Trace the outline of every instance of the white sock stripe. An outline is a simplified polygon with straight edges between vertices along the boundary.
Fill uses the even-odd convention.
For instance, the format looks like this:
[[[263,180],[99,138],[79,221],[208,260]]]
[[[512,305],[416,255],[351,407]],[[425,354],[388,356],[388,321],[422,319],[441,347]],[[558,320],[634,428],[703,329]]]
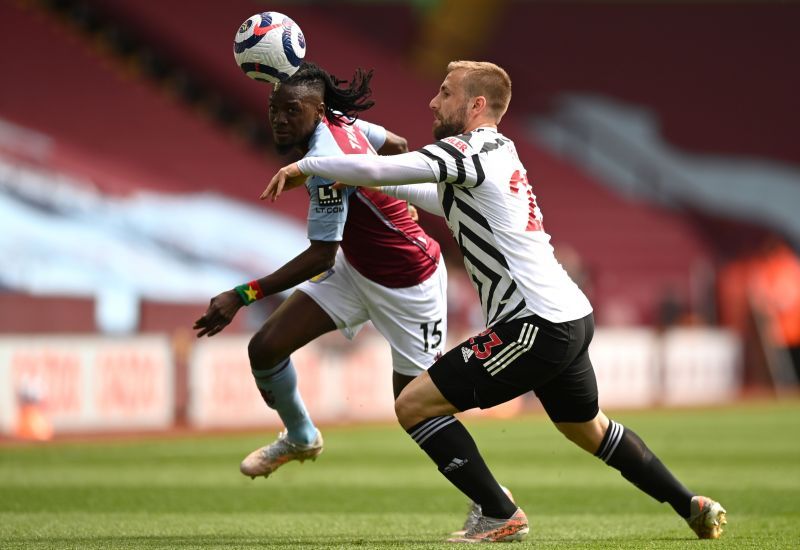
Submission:
[[[613,436],[616,429],[616,422],[610,419],[609,425],[607,429],[607,433],[608,437],[604,439],[603,443],[600,449],[597,453],[598,457],[604,460],[605,455]]]
[[[457,418],[451,416],[445,418],[449,419],[440,424],[428,434],[418,440],[414,439],[420,446],[431,437],[437,433],[442,429],[448,425],[452,423],[456,422]]]
[[[436,425],[438,423],[443,421],[448,417],[444,416],[440,416],[438,417],[433,417],[426,420],[422,425],[417,428],[412,432],[410,434],[414,439]]]
[[[514,355],[508,357],[503,360],[501,364],[494,366],[487,371],[493,376],[502,370],[524,353],[528,351],[532,348],[535,338],[538,332],[538,327],[535,328],[527,343],[526,343],[524,347],[520,347]]]
[[[605,462],[610,456],[610,450],[612,446],[615,447],[618,439],[620,436],[620,424],[614,421],[614,429],[611,434],[607,443],[606,448],[603,459]]]
[[[529,337],[532,325],[525,323],[517,340],[508,345],[504,350],[488,361],[484,365],[487,369],[493,365],[494,363],[499,361],[506,355],[510,353],[520,345],[525,343]]]
[[[441,424],[445,422],[449,419],[455,418],[451,416],[441,416],[439,417],[435,417],[430,419],[410,434],[413,439],[419,443],[418,439],[426,435],[429,431],[434,430]]]
[[[607,456],[604,460],[606,463],[612,457],[621,440],[624,433],[624,428],[621,424],[617,424],[618,428],[619,427],[617,436],[615,441],[612,447],[608,450]]]
[[[608,429],[609,435],[601,452],[598,456],[605,462],[606,462],[616,448],[622,435],[622,428],[620,424],[611,420]]]

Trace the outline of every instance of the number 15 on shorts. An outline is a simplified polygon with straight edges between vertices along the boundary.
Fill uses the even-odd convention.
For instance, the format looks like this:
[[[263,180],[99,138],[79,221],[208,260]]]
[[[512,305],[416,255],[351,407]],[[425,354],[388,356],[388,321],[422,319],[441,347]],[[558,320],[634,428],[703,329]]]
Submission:
[[[422,331],[424,346],[424,352],[428,352],[431,348],[437,348],[442,342],[442,333],[439,328],[439,326],[442,320],[439,319],[429,323],[421,323],[420,327]]]

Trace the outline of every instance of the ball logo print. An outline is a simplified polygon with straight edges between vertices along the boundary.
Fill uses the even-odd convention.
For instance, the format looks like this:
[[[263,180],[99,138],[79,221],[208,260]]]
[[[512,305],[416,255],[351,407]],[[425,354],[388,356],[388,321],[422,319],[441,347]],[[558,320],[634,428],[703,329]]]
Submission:
[[[236,63],[249,78],[276,84],[288,78],[297,71],[306,53],[306,41],[300,27],[289,17],[278,12],[264,12],[250,17],[240,26],[235,36],[233,50]]]
[[[240,34],[244,33],[251,27],[252,27],[253,23],[252,19],[249,19],[243,23],[240,27],[238,33]]]

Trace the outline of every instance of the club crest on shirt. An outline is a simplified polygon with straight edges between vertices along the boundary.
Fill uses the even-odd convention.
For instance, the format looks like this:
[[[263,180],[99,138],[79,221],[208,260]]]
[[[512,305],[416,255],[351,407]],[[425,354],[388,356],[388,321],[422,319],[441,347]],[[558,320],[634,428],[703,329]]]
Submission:
[[[342,205],[343,199],[342,191],[338,189],[334,189],[332,184],[328,184],[324,185],[317,186],[318,199],[320,206],[329,206]]]

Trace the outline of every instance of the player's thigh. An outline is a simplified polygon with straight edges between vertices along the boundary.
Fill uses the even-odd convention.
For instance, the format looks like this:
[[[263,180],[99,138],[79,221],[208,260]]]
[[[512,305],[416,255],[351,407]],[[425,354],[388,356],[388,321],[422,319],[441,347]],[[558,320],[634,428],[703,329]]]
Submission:
[[[317,337],[336,328],[332,319],[307,295],[299,291],[294,291],[269,317],[253,337],[249,346],[251,358],[260,362],[282,359]]]
[[[532,316],[497,325],[470,338],[445,354],[443,358],[429,369],[430,376],[443,395],[461,411],[476,407],[485,409],[503,403],[527,392],[544,383],[557,374],[570,350],[570,330],[568,325],[550,323],[536,316]]]
[[[340,330],[346,338],[353,339],[362,326],[370,317],[365,304],[363,296],[352,276],[352,268],[346,262],[340,250],[334,267],[326,272],[303,283],[296,288],[312,299],[317,305],[333,322],[336,328]]]
[[[366,281],[359,287],[366,297],[369,315],[375,327],[389,343],[391,348],[393,368],[398,373],[410,376],[417,376],[435,362],[444,352],[447,335],[447,324],[446,271],[442,262],[436,272],[420,284],[410,287],[394,289],[381,286],[371,281]]]
[[[574,322],[574,340],[583,344],[577,355],[569,361],[565,367],[546,383],[535,388],[535,392],[552,421],[556,423],[588,423],[597,418],[599,412],[597,383],[594,369],[589,356],[588,347],[593,335],[594,327],[592,315]]]

